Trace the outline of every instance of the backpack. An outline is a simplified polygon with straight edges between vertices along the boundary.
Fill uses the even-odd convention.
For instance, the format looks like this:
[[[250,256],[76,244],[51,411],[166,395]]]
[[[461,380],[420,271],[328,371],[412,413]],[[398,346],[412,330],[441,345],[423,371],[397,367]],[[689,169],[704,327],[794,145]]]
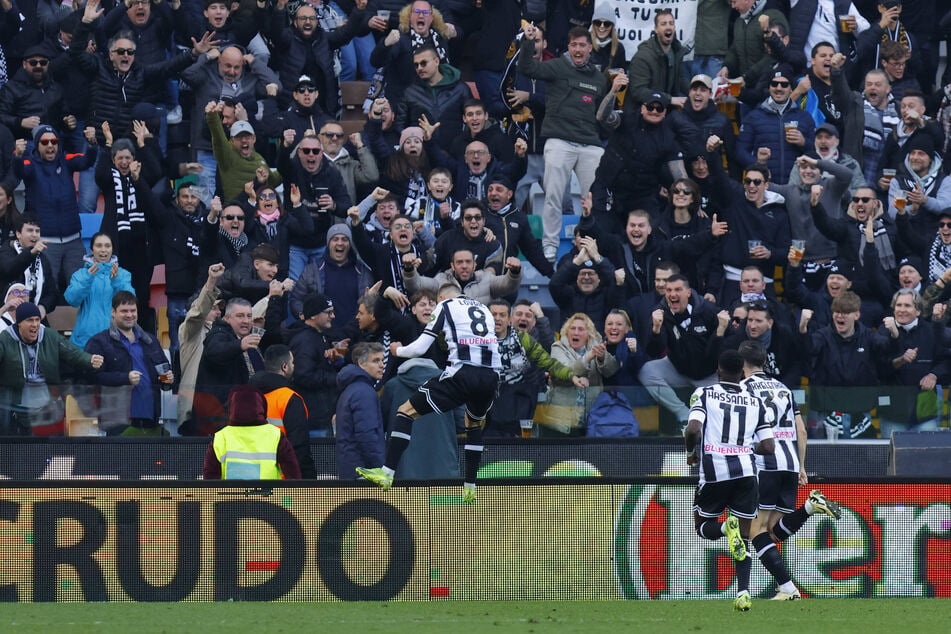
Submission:
[[[622,392],[615,390],[606,390],[597,396],[589,411],[586,437],[617,438],[629,437],[639,437],[639,425],[629,400]]]

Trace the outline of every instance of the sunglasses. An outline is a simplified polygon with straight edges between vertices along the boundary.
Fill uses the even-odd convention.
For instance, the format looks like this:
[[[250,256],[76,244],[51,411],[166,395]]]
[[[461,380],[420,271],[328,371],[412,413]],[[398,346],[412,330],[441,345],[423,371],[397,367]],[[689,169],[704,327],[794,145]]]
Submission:
[[[226,221],[233,221],[237,220],[242,221],[246,220],[244,215],[239,215],[229,214],[224,216],[223,216]]]
[[[321,132],[320,134],[323,136],[330,138],[336,139],[337,138],[342,138],[344,135],[344,133],[332,132]]]
[[[133,56],[137,53],[135,48],[118,48],[111,51],[117,55],[122,56],[126,55]]]
[[[600,27],[598,28],[604,27],[613,26],[612,22],[606,20],[602,20],[598,19],[599,20],[593,20],[592,23],[595,27]]]
[[[787,87],[791,86],[789,81],[776,80],[771,80],[770,82],[770,86],[773,87]]]
[[[654,112],[656,113],[665,112],[666,108],[664,105],[657,103],[653,103],[649,104],[645,104],[644,107],[648,112]]]
[[[759,186],[763,184],[765,180],[761,179],[749,178],[744,178],[744,184],[749,185]]]
[[[30,59],[25,61],[32,67],[46,67],[49,63],[49,59]]]
[[[479,221],[483,219],[483,215],[464,215],[463,218],[464,221]]]
[[[428,66],[430,62],[430,60],[425,60],[417,62],[413,62],[414,67],[417,68],[424,68]]]
[[[874,199],[871,197],[865,197],[853,196],[851,199],[853,203],[859,203],[857,202],[867,203]]]
[[[318,154],[322,151],[321,148],[301,147],[300,146],[299,150],[302,154],[309,155],[314,154]]]
[[[951,221],[944,221],[938,223],[938,227],[943,228],[951,228]]]
[[[686,195],[692,195],[693,193],[691,190],[683,188],[675,188],[671,191],[675,194]]]
[[[39,143],[44,146],[49,145],[57,145],[58,143],[58,138],[54,137],[50,138],[46,138],[40,139]]]
[[[274,192],[263,192],[258,195],[258,199],[265,200],[276,199],[278,195]]]
[[[298,87],[297,92],[304,94],[308,94],[317,92],[317,88],[310,86],[309,86]]]

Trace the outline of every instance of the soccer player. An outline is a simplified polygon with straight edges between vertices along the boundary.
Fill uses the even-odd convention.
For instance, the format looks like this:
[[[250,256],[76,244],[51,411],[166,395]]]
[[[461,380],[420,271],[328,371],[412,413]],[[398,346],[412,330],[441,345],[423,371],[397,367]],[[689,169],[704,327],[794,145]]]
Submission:
[[[762,401],[740,385],[743,375],[744,360],[736,350],[724,350],[718,358],[718,384],[699,388],[692,394],[689,421],[684,433],[688,465],[700,464],[699,483],[695,492],[694,507],[695,529],[700,537],[712,541],[727,536],[730,552],[736,563],[738,593],[734,603],[734,609],[747,612],[751,607],[749,588],[751,561],[747,554],[751,523],[756,516],[758,498],[756,472],[753,454],[772,455],[775,447],[771,428],[772,412]],[[717,519],[727,507],[731,513],[722,524]]]
[[[448,284],[441,287],[437,297],[440,302],[433,312],[429,323],[417,339],[406,347],[397,342],[391,343],[391,354],[406,358],[420,357],[443,332],[448,346],[449,367],[439,376],[425,382],[414,395],[399,407],[394,428],[387,443],[385,464],[378,468],[356,467],[356,472],[386,491],[392,486],[393,476],[401,456],[410,443],[413,419],[432,412],[447,413],[464,403],[466,432],[463,503],[475,504],[475,481],[483,449],[482,443],[483,423],[497,393],[501,366],[493,316],[486,306],[461,294],[457,285]]]
[[[761,563],[772,575],[780,588],[772,600],[798,600],[802,598],[792,581],[786,565],[774,543],[784,541],[799,530],[812,514],[821,513],[836,519],[841,517],[839,506],[826,498],[819,490],[812,490],[804,505],[793,511],[799,485],[807,485],[808,479],[804,465],[807,441],[805,426],[791,391],[781,382],[766,375],[764,369],[767,357],[766,350],[761,343],[749,340],[741,343],[738,350],[744,361],[744,387],[762,400],[765,406],[773,409],[775,415],[773,433],[776,447],[773,455],[755,455],[759,484],[759,512],[751,525],[752,545]]]

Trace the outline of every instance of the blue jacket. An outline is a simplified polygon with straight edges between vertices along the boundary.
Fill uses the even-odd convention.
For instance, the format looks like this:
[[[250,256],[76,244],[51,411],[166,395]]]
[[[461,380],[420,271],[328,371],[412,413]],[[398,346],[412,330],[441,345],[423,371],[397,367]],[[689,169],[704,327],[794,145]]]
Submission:
[[[13,158],[13,172],[16,177],[23,180],[26,188],[26,212],[34,213],[38,218],[45,237],[63,237],[81,232],[81,225],[75,187],[72,173],[85,170],[94,164],[97,156],[97,146],[87,146],[85,153],[64,154],[61,150],[52,161],[43,161],[35,148],[31,154]]]
[[[791,170],[797,157],[806,150],[813,148],[815,125],[813,117],[800,109],[790,100],[789,105],[782,114],[764,107],[765,102],[749,113],[742,124],[736,145],[736,156],[744,168],[756,162],[756,154],[759,147],[768,147],[772,155],[766,164],[771,173],[771,182],[778,184],[786,184]],[[796,122],[799,130],[805,137],[805,144],[802,148],[786,143],[784,125],[788,122]]]
[[[352,364],[344,367],[337,375],[337,387],[341,390],[336,409],[336,446],[338,473],[340,479],[356,479],[355,468],[361,466],[375,467],[383,465],[385,448],[384,426],[380,401],[373,387],[373,379],[359,366]]]
[[[123,290],[134,292],[131,282],[131,273],[120,267],[115,278],[111,276],[111,263],[102,264],[94,274],[90,275],[88,271],[94,263],[88,257],[83,266],[72,274],[69,284],[64,293],[64,297],[67,303],[79,309],[76,323],[70,338],[71,342],[82,348],[93,335],[109,328],[111,321],[111,304],[113,295],[118,291]]]

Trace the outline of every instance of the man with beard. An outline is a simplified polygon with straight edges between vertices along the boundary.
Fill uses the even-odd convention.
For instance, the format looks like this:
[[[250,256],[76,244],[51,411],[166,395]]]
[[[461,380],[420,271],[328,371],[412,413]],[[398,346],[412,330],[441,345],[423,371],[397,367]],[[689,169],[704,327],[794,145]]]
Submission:
[[[878,184],[879,166],[886,140],[900,121],[890,91],[890,85],[886,74],[880,69],[871,70],[864,77],[864,92],[851,91],[844,79],[839,77],[841,71],[833,69],[833,83],[832,96],[835,107],[843,112],[842,137],[844,151],[861,164],[864,177],[868,184]]]
[[[825,123],[817,127],[815,135],[814,146],[816,154],[818,160],[827,160],[848,168],[851,172],[851,179],[848,189],[843,195],[845,202],[859,188],[865,186],[867,182],[863,174],[862,165],[853,157],[840,149],[840,133],[836,126],[829,123]],[[790,172],[789,184],[798,185],[802,183],[798,166]],[[831,175],[828,170],[824,170],[823,175],[826,179]]]
[[[787,324],[775,321],[773,312],[765,301],[757,301],[743,305],[746,315],[735,332],[727,335],[723,341],[723,349],[738,349],[744,341],[753,341],[762,345],[767,357],[762,370],[767,376],[780,381],[793,391],[801,388],[802,368],[800,363],[801,355],[796,334]]]
[[[262,167],[268,170],[266,184],[273,189],[282,183],[282,173],[270,169],[264,157],[255,150],[256,137],[254,128],[248,121],[242,120],[235,121],[230,127],[230,141],[226,138],[221,116],[224,105],[220,102],[209,102],[205,109],[207,123],[211,134],[213,151],[217,166],[223,198],[227,200],[233,200],[243,192],[245,184],[250,181],[256,181],[257,170]]]
[[[894,222],[900,204],[907,213],[914,227],[920,236],[924,238],[930,237],[935,225],[935,216],[951,206],[951,181],[942,170],[943,162],[931,137],[927,135],[917,135],[907,141],[903,147],[904,159],[899,167],[895,178],[891,179],[888,190],[888,218]],[[918,255],[922,252],[910,250],[901,254]],[[906,203],[896,203],[896,199],[905,198]]]
[[[622,303],[623,286],[617,284],[614,272],[616,266],[599,252],[597,242],[593,237],[585,236],[580,238],[580,247],[578,253],[570,260],[563,260],[551,278],[549,289],[561,315],[570,315],[580,312],[586,314],[595,324],[603,324],[608,311]]]
[[[41,124],[47,124],[61,129],[65,128],[72,129],[76,126],[75,116],[66,116],[63,89],[49,74],[50,54],[44,44],[31,47],[24,52],[22,67],[0,90],[0,123],[4,124],[16,138],[30,139],[35,128]]]
[[[298,79],[292,93],[293,100],[286,110],[279,113],[277,117],[276,129],[282,132],[289,129],[295,131],[295,138],[302,138],[308,130],[317,131],[321,130],[324,124],[333,120],[321,107],[318,100],[319,94],[319,89],[314,80],[309,75],[301,75]]]
[[[230,204],[222,210],[221,200],[216,197],[211,202],[208,215],[203,226],[202,246],[200,250],[202,262],[208,265],[221,262],[227,268],[233,267],[244,253],[250,252],[256,245],[245,232],[246,219],[244,210],[238,204]]]
[[[541,242],[533,235],[527,215],[513,204],[514,190],[513,181],[503,175],[496,175],[489,179],[486,199],[488,204],[485,217],[486,227],[494,233],[500,240],[505,257],[512,256],[516,257],[521,253],[544,276],[551,277],[554,272],[552,264],[545,258]]]
[[[357,188],[363,191],[376,184],[379,178],[379,173],[376,161],[369,149],[364,143],[360,132],[355,132],[349,136],[350,146],[355,153],[344,146],[348,139],[341,124],[335,121],[327,121],[318,128],[322,144],[324,158],[332,164],[340,173],[348,194],[352,201],[358,201]]]
[[[448,149],[459,129],[458,122],[462,118],[464,104],[472,98],[471,90],[462,80],[460,71],[447,63],[441,63],[436,50],[430,46],[423,46],[413,52],[413,63],[416,70],[417,80],[407,88],[398,106],[395,123],[398,128],[404,129],[415,124],[423,118],[440,129],[432,134],[432,139],[444,149]]]
[[[422,227],[418,232],[414,230],[413,222],[406,215],[400,214],[394,217],[390,223],[389,240],[382,244],[372,242],[361,220],[358,207],[351,207],[348,212],[353,240],[357,250],[363,260],[368,263],[377,280],[383,282],[387,288],[393,287],[398,291],[405,294],[406,290],[402,272],[404,255],[411,254],[420,261],[419,267],[428,271],[432,261],[432,235]]]
[[[521,279],[521,261],[511,256],[505,260],[506,271],[498,276],[491,270],[476,270],[472,252],[463,248],[452,253],[452,259],[449,269],[441,272],[432,277],[423,276],[418,274],[415,260],[405,257],[403,264],[403,276],[408,292],[412,293],[424,289],[436,292],[445,285],[453,285],[460,289],[465,296],[481,303],[486,303],[495,298],[504,297],[517,292]]]
[[[481,270],[491,266],[497,268],[505,256],[500,243],[493,232],[486,227],[487,207],[479,200],[470,197],[461,203],[461,216],[459,224],[441,234],[434,245],[434,270],[439,271],[445,270],[450,264],[454,253],[461,249],[467,249],[472,255],[476,270]]]
[[[0,410],[3,435],[32,436],[34,425],[46,425],[50,406],[56,404],[49,387],[57,388],[61,383],[61,364],[66,363],[77,368],[100,368],[103,363],[103,356],[88,354],[68,341],[54,329],[42,325],[40,310],[34,303],[25,302],[16,307],[16,324],[0,333]],[[58,413],[56,420],[63,414]]]
[[[887,168],[901,170],[910,149],[910,143],[924,137],[930,138],[930,146],[936,149],[944,147],[945,134],[941,124],[926,116],[926,107],[924,95],[916,91],[910,91],[901,97],[898,109],[900,120],[885,141],[876,181],[881,192],[889,192],[893,178],[884,176],[883,169]],[[918,147],[929,147],[928,141],[924,141],[925,145]]]
[[[660,93],[668,103],[676,107],[683,107],[686,101],[685,95],[689,89],[689,85],[681,75],[683,67],[683,59],[688,51],[676,38],[676,28],[673,14],[670,9],[662,9],[654,12],[654,28],[650,37],[640,44],[630,63],[630,96],[638,103],[648,103],[654,93]]]
[[[322,142],[315,132],[307,132],[295,147],[296,133],[292,130],[285,130],[278,158],[278,170],[288,184],[295,184],[299,189],[304,207],[314,220],[314,231],[310,234],[297,234],[290,236],[289,277],[296,281],[308,263],[319,261],[326,248],[325,236],[329,228],[346,217],[346,211],[352,203],[340,172],[328,161],[324,160]],[[290,188],[285,187],[285,206],[290,204]]]
[[[511,322],[514,328],[528,333],[542,345],[546,351],[550,351],[555,339],[554,332],[549,319],[545,314],[539,302],[523,298],[517,300],[513,306]]]

